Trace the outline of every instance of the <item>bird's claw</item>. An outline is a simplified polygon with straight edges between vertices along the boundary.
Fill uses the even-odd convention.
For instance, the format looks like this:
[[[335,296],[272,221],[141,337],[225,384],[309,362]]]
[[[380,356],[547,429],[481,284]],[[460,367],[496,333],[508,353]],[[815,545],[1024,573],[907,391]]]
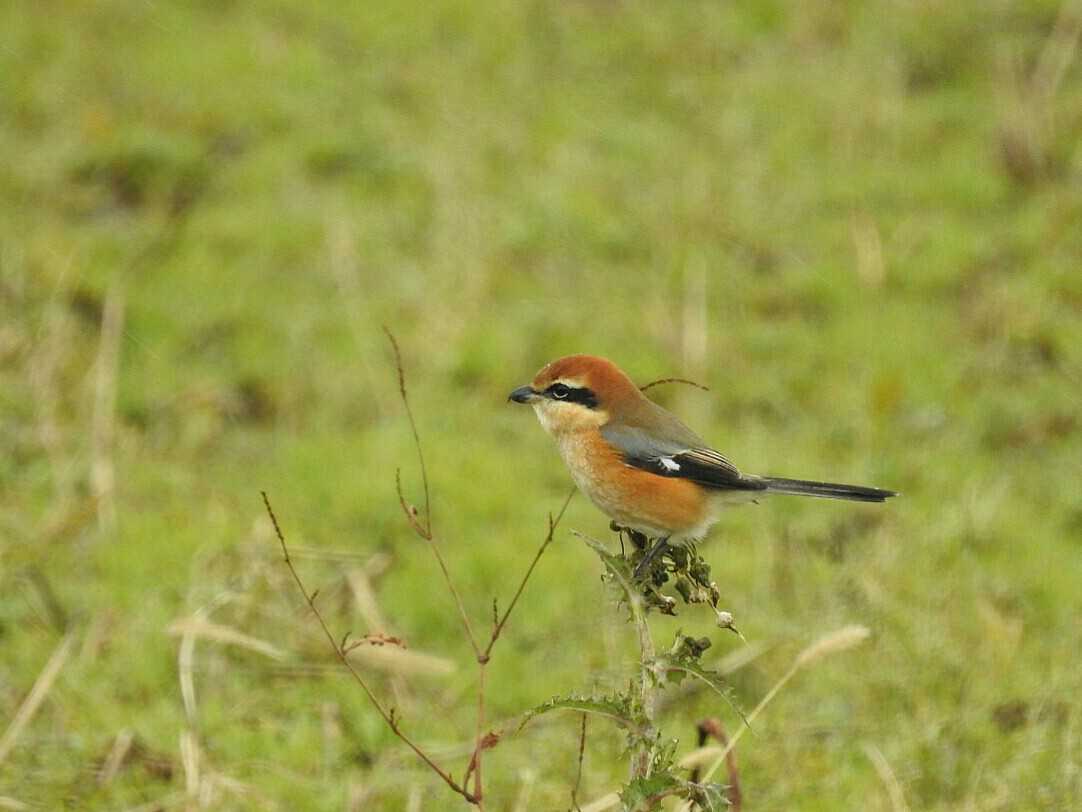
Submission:
[[[668,537],[659,538],[638,563],[633,573],[633,580],[638,581],[647,572],[650,565],[664,550],[667,546],[668,542]]]

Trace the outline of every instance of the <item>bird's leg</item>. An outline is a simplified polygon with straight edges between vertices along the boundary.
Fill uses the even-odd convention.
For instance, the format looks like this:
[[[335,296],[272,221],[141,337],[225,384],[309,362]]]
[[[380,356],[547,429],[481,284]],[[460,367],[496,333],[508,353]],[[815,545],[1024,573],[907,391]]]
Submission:
[[[659,538],[642,559],[636,567],[633,576],[637,581],[647,569],[653,560],[664,551],[668,543],[669,537],[665,537]]]
[[[633,543],[636,549],[640,550],[644,549],[648,546],[649,540],[646,535],[629,527],[622,526],[613,521],[610,524],[610,530],[619,534],[622,543],[625,532],[632,543]]]

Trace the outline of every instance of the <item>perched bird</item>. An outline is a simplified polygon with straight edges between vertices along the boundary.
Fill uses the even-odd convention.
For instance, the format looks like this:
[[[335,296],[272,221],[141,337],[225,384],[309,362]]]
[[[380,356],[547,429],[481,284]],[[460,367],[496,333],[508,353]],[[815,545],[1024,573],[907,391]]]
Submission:
[[[664,548],[668,541],[701,539],[718,519],[719,508],[728,503],[753,501],[766,494],[778,493],[880,503],[896,493],[871,487],[745,474],[665,409],[652,401],[613,363],[597,356],[573,355],[549,363],[538,372],[530,385],[519,387],[509,394],[510,401],[532,405],[541,424],[553,438],[578,488],[617,524],[658,540],[638,567],[639,571]]]

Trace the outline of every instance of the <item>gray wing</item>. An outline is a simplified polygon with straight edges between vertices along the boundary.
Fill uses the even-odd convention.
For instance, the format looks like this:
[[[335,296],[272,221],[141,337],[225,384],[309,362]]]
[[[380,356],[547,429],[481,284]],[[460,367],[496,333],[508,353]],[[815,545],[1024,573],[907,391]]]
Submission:
[[[719,453],[709,448],[691,431],[677,421],[672,438],[660,438],[635,425],[603,426],[600,431],[605,440],[615,447],[623,454],[625,463],[661,476],[688,479],[710,488],[729,490],[764,490],[767,485],[757,478],[744,477],[732,463]]]

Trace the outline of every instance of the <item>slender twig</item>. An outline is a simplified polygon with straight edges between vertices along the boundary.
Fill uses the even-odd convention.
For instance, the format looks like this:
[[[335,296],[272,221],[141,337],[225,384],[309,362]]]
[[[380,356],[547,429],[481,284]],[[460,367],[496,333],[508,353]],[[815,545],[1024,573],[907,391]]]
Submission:
[[[75,639],[75,632],[68,632],[55,649],[0,739],[0,763],[2,763],[13,749],[19,737],[51,690],[54,682],[67,660]]]
[[[396,484],[398,488],[399,499],[407,518],[411,525],[426,542],[435,557],[444,579],[445,584],[454,599],[465,634],[478,660],[482,659],[482,653],[460,595],[450,575],[448,567],[436,541],[429,530],[421,527],[402,494],[400,475],[396,470]]]
[[[453,596],[466,635],[476,657],[481,660],[482,653],[460,595],[451,578],[445,561],[433,534],[428,478],[419,434],[409,402],[405,380],[405,374],[398,343],[389,329],[384,325],[384,331],[392,347],[398,380],[399,392],[411,430],[420,466],[425,505],[423,524],[417,517],[417,511],[405,498],[402,487],[400,471],[396,469],[396,487],[400,504],[409,523],[416,533],[427,542],[442,572],[446,586]]]
[[[400,396],[403,403],[414,440],[415,448],[417,452],[422,481],[425,505],[425,529],[430,539],[432,534],[432,521],[429,486],[422,448],[416,423],[410,407],[406,389],[405,376],[401,355],[397,341],[388,327],[384,326],[383,329],[392,347],[398,379]]]
[[[679,383],[689,385],[709,393],[710,389],[706,386],[691,380],[675,377],[669,377],[652,381],[640,387],[640,391],[644,392],[655,386],[664,384],[675,383]]]
[[[555,517],[550,514],[548,518],[548,531],[527,570],[506,610],[494,625],[491,637],[482,655],[486,661],[525,588],[525,587],[541,557],[553,539],[555,531],[563,517],[570,502],[576,492],[573,488],[568,494]]]
[[[576,780],[571,793],[571,798],[576,812],[582,812],[582,811],[577,799],[577,795],[581,784],[586,738],[586,733],[588,714],[584,713],[582,714],[579,743]]]
[[[388,710],[379,700],[359,672],[354,668],[315,604],[315,593],[309,593],[292,562],[286,542],[266,492],[261,490],[263,501],[281,547],[284,561],[305,601],[316,618],[324,634],[334,651],[336,656],[365,694],[378,713],[394,734],[402,741],[455,792],[463,796],[469,803],[476,804],[478,799],[464,787],[460,785],[407,735],[402,730],[393,708]]]
[[[487,671],[485,667],[486,663],[479,661],[476,734],[474,752],[471,758],[471,764],[474,770],[474,793],[479,799],[479,809],[483,801],[482,753],[484,748],[485,698],[485,679]]]

